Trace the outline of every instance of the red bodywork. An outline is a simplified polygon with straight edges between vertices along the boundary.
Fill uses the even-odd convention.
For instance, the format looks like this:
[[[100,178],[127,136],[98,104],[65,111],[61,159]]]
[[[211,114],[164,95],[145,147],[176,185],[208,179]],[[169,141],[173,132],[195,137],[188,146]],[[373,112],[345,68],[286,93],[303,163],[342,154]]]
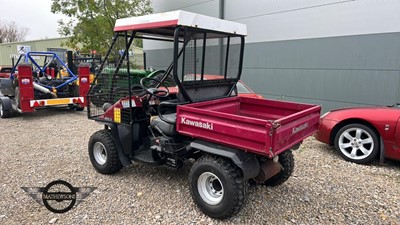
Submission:
[[[20,96],[20,107],[23,112],[31,112],[35,110],[30,106],[30,101],[34,99],[34,90],[33,83],[32,68],[30,65],[26,64],[21,64],[23,65],[18,65],[18,77]]]
[[[317,140],[330,145],[334,145],[334,139],[337,132],[341,127],[350,123],[363,123],[372,126],[383,140],[385,157],[393,159],[400,160],[400,125],[399,121],[400,115],[400,108],[388,107],[367,107],[363,108],[355,108],[343,109],[332,111],[320,118],[320,123],[319,130],[315,136]]]
[[[302,142],[302,140],[316,132],[318,127],[320,112],[320,106],[305,104],[254,98],[250,98],[237,96],[209,101],[177,106],[177,131],[181,134],[235,147],[258,154],[272,157],[288,149],[293,146]]]
[[[0,78],[9,78],[13,67],[11,66],[0,66]]]
[[[87,105],[87,94],[90,88],[90,69],[89,65],[84,65],[86,66],[79,66],[78,70],[79,88],[79,96],[80,96],[84,97],[84,101],[79,103],[81,107],[86,107]]]
[[[86,107],[87,101],[86,96],[90,87],[90,70],[88,66],[83,66],[78,68],[79,74],[79,79],[78,77],[80,83],[79,88],[79,97],[62,98],[50,99],[44,99],[34,100],[34,84],[32,73],[32,67],[28,64],[19,64],[18,67],[18,77],[20,96],[20,108],[22,112],[32,112],[38,107],[60,105],[65,105],[75,103],[73,104],[78,104],[82,107]]]

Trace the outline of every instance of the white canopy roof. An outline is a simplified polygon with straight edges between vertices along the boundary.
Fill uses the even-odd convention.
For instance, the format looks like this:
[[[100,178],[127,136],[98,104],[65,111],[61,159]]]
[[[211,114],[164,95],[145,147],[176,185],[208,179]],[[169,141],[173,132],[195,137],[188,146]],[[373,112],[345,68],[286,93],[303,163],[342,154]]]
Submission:
[[[246,25],[230,21],[220,19],[203,15],[180,10],[168,12],[127,18],[117,20],[113,31],[141,30],[169,27],[175,27],[179,25],[204,29],[214,31],[234,34],[239,35],[247,35],[247,30]]]

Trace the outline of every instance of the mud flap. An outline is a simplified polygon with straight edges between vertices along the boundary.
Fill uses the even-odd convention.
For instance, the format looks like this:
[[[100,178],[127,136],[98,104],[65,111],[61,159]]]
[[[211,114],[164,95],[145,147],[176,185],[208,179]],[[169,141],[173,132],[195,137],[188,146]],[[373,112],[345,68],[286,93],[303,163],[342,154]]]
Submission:
[[[131,161],[124,152],[120,141],[118,132],[117,125],[109,123],[109,124],[104,125],[107,126],[111,128],[112,133],[116,146],[119,158],[123,166],[128,166],[133,163]]]
[[[385,149],[383,139],[380,135],[380,154],[379,159],[380,157],[380,162],[382,165],[385,161]]]
[[[190,147],[196,149],[212,154],[220,156],[231,159],[235,165],[241,169],[243,173],[243,179],[246,180],[256,177],[259,173],[260,169],[260,165],[257,159],[254,154],[248,153],[242,150],[237,149],[200,140],[196,140],[190,143]]]

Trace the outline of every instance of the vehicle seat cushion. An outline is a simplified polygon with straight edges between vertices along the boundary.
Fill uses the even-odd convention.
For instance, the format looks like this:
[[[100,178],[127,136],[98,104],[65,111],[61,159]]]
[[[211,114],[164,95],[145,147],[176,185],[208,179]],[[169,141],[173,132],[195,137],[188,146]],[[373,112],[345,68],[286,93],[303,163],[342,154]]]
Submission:
[[[150,123],[150,126],[159,130],[166,135],[170,136],[174,136],[176,133],[176,128],[175,124],[171,124],[164,121],[158,116],[154,116],[156,117],[153,117]],[[176,113],[172,113],[170,114],[166,114],[162,115],[166,120],[171,121],[176,121]]]

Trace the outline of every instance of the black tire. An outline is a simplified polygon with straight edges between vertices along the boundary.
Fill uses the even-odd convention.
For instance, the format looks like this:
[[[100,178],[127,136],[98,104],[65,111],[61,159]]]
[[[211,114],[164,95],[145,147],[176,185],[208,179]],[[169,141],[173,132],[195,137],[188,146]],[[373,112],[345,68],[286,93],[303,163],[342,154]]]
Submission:
[[[68,108],[71,110],[75,110],[76,105],[74,104],[68,104]]]
[[[83,107],[78,104],[68,104],[68,108],[71,110],[82,111],[84,110],[84,107]]]
[[[105,100],[105,95],[102,90],[102,86],[100,84],[96,84],[92,86],[88,95],[89,95],[90,102],[97,107],[101,107],[106,101]]]
[[[85,108],[79,105],[76,105],[75,110],[78,111],[83,111],[84,109]]]
[[[230,160],[220,157],[209,155],[204,155],[195,162],[191,169],[189,175],[190,189],[192,198],[202,212],[211,217],[221,219],[229,217],[238,213],[244,205],[246,198],[247,186],[247,182],[243,180],[242,171],[233,164]]]
[[[89,142],[88,149],[90,160],[95,169],[99,172],[103,174],[113,174],[121,170],[123,166],[119,158],[115,142],[112,135],[111,130],[105,129],[104,130],[100,130],[94,133],[90,138]]]
[[[292,150],[287,150],[279,154],[279,158],[278,162],[282,165],[282,169],[280,172],[264,182],[265,185],[270,186],[277,186],[282,184],[288,180],[292,174],[293,173],[295,164],[293,155]]]
[[[7,108],[4,103],[0,100],[0,117],[3,118],[7,118],[11,117],[12,113],[10,110],[10,109]]]
[[[340,129],[335,136],[334,144],[336,149],[341,156],[343,158],[348,161],[360,164],[367,164],[373,161],[379,152],[380,151],[379,140],[378,135],[371,128],[367,126],[362,124],[354,123],[345,126]]]

